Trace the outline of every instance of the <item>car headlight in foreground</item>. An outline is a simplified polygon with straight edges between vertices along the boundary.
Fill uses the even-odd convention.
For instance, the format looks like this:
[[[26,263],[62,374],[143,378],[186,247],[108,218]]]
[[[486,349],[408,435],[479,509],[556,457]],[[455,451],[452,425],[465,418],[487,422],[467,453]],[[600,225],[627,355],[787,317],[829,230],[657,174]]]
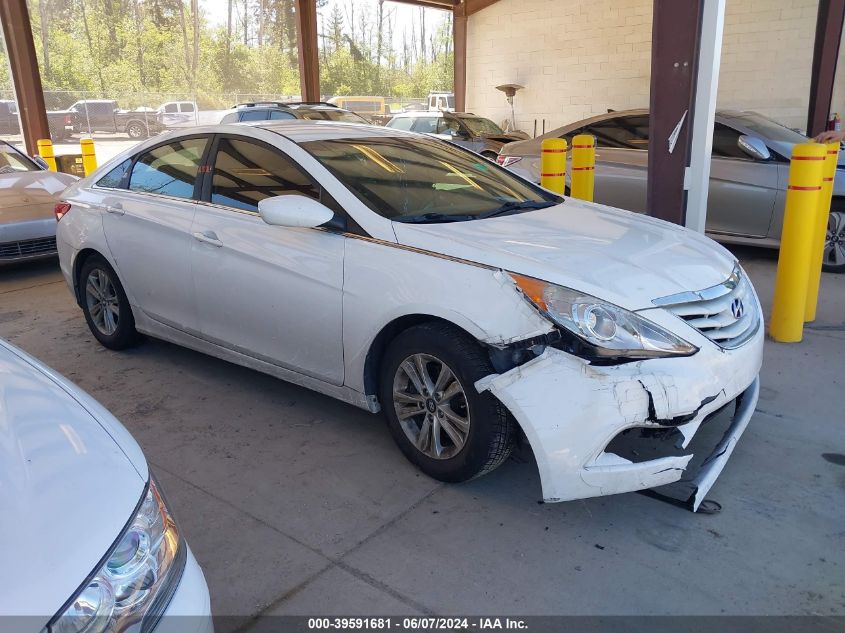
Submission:
[[[49,633],[98,633],[106,631],[120,633],[143,620],[139,629],[142,633],[151,630],[166,607],[179,582],[186,559],[186,548],[175,523],[157,486],[151,477],[146,493],[136,513],[114,545],[101,565],[49,625]]]
[[[510,273],[511,277],[527,299],[553,322],[589,345],[591,353],[600,357],[624,358],[633,360],[674,356],[689,356],[699,349],[658,325],[632,312],[592,296],[567,288],[522,275]]]

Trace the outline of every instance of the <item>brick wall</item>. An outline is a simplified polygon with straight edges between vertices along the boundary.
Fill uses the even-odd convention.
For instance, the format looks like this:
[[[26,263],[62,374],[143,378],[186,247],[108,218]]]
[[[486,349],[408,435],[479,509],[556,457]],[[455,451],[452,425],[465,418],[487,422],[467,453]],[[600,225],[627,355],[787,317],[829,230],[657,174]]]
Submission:
[[[546,130],[611,109],[647,107],[649,98],[652,0],[502,0],[469,18],[467,66],[467,109],[501,122],[511,115],[503,94],[493,87],[508,82],[526,86],[515,97],[517,126],[532,134],[536,118],[539,133],[546,118]],[[795,127],[804,127],[806,120],[813,41],[818,0],[727,0],[722,62],[719,87],[719,108],[754,109]],[[843,46],[833,108],[845,116],[845,52]]]

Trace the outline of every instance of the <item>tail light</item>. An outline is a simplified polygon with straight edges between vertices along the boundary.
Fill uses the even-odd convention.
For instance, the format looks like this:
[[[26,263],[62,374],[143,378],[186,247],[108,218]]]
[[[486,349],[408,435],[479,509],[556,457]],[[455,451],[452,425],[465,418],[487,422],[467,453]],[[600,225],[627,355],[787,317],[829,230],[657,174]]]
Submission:
[[[65,115],[65,117],[64,122],[66,126],[72,125],[72,119],[71,115]]]
[[[71,204],[65,202],[61,202],[56,204],[54,208],[54,212],[57,222],[61,220],[64,216],[71,208]]]
[[[507,167],[523,159],[519,156],[503,155],[498,155],[496,161],[500,166]]]

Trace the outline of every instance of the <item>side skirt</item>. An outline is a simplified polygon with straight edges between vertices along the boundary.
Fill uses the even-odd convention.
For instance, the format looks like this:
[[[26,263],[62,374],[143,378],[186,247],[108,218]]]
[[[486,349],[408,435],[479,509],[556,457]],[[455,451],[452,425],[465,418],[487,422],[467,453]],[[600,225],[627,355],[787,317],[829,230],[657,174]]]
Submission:
[[[368,396],[345,386],[337,386],[318,379],[295,372],[204,340],[145,317],[137,318],[142,311],[133,308],[136,316],[136,329],[143,334],[194,350],[216,358],[255,370],[342,401],[373,413],[380,412],[380,407],[375,397]]]

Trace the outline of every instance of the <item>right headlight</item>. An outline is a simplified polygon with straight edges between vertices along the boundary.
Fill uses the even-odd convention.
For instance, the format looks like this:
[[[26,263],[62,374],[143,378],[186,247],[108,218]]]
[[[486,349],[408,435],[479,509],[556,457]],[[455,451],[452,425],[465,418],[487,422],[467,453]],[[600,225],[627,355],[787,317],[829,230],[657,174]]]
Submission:
[[[640,359],[691,355],[697,352],[698,348],[658,325],[630,311],[587,294],[530,277],[509,273],[511,277],[527,299],[543,314],[553,322],[589,345],[591,351],[595,356],[611,358]]]
[[[186,547],[155,481],[151,478],[145,495],[136,513],[112,548],[103,564],[77,593],[66,608],[55,616],[48,627],[49,633],[123,633],[141,621],[141,626],[134,629],[143,632],[151,630],[166,607],[180,579],[185,564]]]

